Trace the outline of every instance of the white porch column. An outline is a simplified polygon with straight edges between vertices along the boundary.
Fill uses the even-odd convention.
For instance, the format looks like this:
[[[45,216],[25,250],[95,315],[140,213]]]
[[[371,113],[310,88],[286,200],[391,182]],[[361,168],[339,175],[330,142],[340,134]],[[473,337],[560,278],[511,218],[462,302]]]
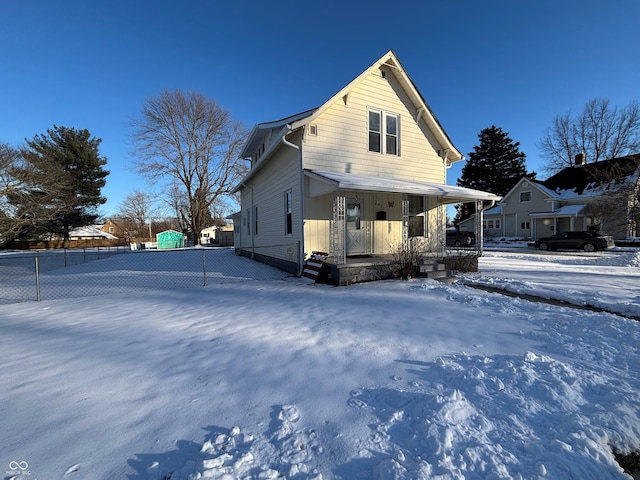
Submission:
[[[483,228],[484,224],[483,213],[483,201],[476,201],[476,218],[475,227],[476,247],[480,255],[484,254],[483,253]]]
[[[338,193],[334,194],[333,207],[333,219],[330,225],[330,243],[331,251],[330,253],[333,257],[336,264],[342,264],[346,263],[346,244],[345,240],[346,228],[345,220],[346,208],[346,201],[345,196]]]

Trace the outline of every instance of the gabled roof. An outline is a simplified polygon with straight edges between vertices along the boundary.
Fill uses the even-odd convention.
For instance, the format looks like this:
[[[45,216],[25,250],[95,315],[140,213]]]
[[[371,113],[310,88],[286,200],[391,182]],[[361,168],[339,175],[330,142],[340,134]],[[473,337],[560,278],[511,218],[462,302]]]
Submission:
[[[395,55],[394,51],[389,51],[353,80],[319,107],[302,112],[279,120],[257,124],[253,128],[241,153],[240,158],[248,158],[259,146],[267,134],[271,134],[273,139],[279,139],[286,133],[311,123],[337,101],[346,96],[363,80],[374,71],[379,70],[381,66],[387,66],[403,87],[408,96],[414,104],[419,113],[418,120],[423,119],[447,155],[447,159],[452,162],[460,160],[464,157],[453,144],[436,117]]]
[[[312,111],[310,116],[303,118],[292,123],[292,130],[312,122],[337,101],[349,95],[352,90],[356,86],[372,73],[378,70],[383,66],[387,66],[403,87],[416,108],[420,113],[418,119],[423,118],[431,131],[444,150],[448,151],[448,160],[453,161],[462,160],[463,156],[453,144],[433,112],[421,94],[392,50],[390,50],[363,72],[318,108]]]
[[[249,158],[261,143],[267,134],[268,133],[280,132],[284,127],[286,132],[290,129],[285,127],[310,116],[319,109],[315,108],[287,117],[273,121],[256,124],[250,132],[247,142],[244,146],[239,158]]]
[[[640,153],[628,156],[587,164],[568,167],[562,170],[541,183],[556,195],[565,198],[599,195],[608,189],[613,188],[627,180],[637,180],[638,170],[640,163]]]
[[[534,180],[524,176],[518,182],[505,194],[500,203],[506,203],[513,192],[517,190],[521,185],[523,181],[527,182],[533,187],[537,189],[550,198],[554,198],[558,197],[553,192],[543,185],[540,181]]]

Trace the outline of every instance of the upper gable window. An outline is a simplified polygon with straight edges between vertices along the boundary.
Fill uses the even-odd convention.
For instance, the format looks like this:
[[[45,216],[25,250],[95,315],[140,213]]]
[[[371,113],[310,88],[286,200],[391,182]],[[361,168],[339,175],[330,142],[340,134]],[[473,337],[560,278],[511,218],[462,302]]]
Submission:
[[[368,147],[369,151],[394,155],[399,155],[399,115],[377,110],[370,109],[368,112],[368,123],[369,143]]]
[[[525,191],[520,193],[520,202],[530,202],[531,200],[531,191]]]

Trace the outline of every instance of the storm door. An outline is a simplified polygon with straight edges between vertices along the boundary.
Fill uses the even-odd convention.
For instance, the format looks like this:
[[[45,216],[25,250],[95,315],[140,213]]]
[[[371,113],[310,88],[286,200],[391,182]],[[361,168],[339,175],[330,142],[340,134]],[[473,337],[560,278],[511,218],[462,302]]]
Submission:
[[[362,221],[363,215],[363,201],[356,199],[347,199],[346,212],[346,255],[360,255],[365,253],[365,233],[364,222]]]

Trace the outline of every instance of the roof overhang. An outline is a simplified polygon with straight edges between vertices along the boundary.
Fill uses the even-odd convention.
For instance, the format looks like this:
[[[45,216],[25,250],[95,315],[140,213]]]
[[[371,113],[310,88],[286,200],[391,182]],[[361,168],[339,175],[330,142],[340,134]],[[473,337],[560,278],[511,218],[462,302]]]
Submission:
[[[413,181],[373,176],[312,170],[304,170],[305,175],[310,179],[308,193],[311,198],[339,190],[397,193],[440,197],[445,204],[461,203],[481,200],[492,201],[499,201],[501,197],[487,192],[455,186],[434,183]]]
[[[574,205],[568,205],[564,206],[557,210],[552,212],[544,212],[530,213],[529,216],[533,218],[549,218],[572,217],[576,217],[582,215],[586,204],[576,204]]]
[[[344,87],[320,107],[307,112],[298,119],[290,121],[291,128],[295,129],[312,122],[337,102],[343,101],[344,97],[349,95],[355,86],[374,72],[379,72],[381,67],[388,67],[390,71],[398,81],[416,109],[417,115],[415,119],[416,123],[421,117],[443,150],[443,159],[449,163],[463,160],[464,156],[454,145],[437,118],[392,50],[390,50],[366,70]]]
[[[271,132],[283,129],[283,128],[291,125],[292,123],[301,121],[304,124],[303,120],[313,115],[318,109],[314,108],[279,120],[257,124],[252,129],[240,154],[240,158],[245,159],[250,158],[252,154],[263,140],[267,132]]]

